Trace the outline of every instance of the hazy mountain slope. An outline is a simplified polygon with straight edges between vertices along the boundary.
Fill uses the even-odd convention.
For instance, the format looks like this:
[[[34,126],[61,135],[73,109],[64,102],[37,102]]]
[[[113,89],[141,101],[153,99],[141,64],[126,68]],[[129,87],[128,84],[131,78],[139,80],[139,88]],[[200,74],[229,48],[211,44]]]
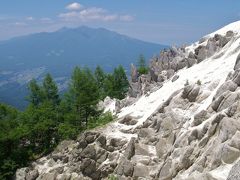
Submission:
[[[65,141],[51,154],[33,163],[31,167],[18,170],[17,179],[32,176],[38,179],[50,178],[81,179],[107,179],[108,175],[113,175],[121,179],[153,179],[168,180],[172,179],[181,180],[227,180],[236,180],[239,175],[240,143],[240,125],[239,121],[240,111],[240,21],[227,26],[222,29],[207,36],[190,46],[180,50],[167,58],[169,53],[164,53],[151,65],[155,64],[154,74],[162,76],[174,67],[178,70],[172,76],[164,80],[157,91],[147,93],[133,104],[121,109],[117,121],[110,124],[105,127],[81,134],[76,141]],[[118,104],[113,102],[107,108],[111,109]],[[195,61],[192,65],[188,66],[190,59]],[[149,78],[138,77],[142,79],[151,79],[152,73]],[[172,66],[174,62],[177,66]]]
[[[62,85],[64,84],[75,66],[87,66],[94,69],[99,63],[105,70],[110,71],[119,64],[121,64],[128,69],[130,68],[130,63],[135,63],[138,57],[142,52],[148,59],[154,54],[158,54],[160,50],[168,46],[145,42],[128,37],[102,28],[94,29],[83,26],[75,29],[62,28],[58,31],[50,33],[40,33],[11,39],[11,40],[0,42],[0,59],[1,63],[0,68],[0,101],[2,101],[19,107],[23,104],[23,98],[26,94],[26,88],[22,87],[32,78],[36,78],[41,79],[44,73],[49,72],[56,78],[61,79],[58,83]],[[39,68],[43,69],[40,74],[35,72],[36,68],[38,73]],[[12,101],[12,95],[15,95],[15,101]],[[16,90],[23,89],[20,93]]]

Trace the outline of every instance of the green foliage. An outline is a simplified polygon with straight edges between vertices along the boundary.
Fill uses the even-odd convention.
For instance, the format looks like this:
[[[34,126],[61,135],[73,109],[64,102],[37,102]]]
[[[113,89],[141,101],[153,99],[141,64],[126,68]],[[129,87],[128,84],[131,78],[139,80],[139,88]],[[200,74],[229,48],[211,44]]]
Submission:
[[[111,97],[112,98],[123,99],[128,91],[129,86],[129,82],[124,69],[121,65],[114,69],[114,70],[113,74],[108,74],[105,80],[104,85],[105,92],[107,92],[107,95]]]
[[[93,75],[91,71],[87,68],[81,69],[77,66],[74,70],[71,81],[69,91],[70,101],[69,101],[72,106],[72,112],[73,110],[76,114],[76,120],[80,122],[79,123],[81,126],[83,122],[87,124],[88,122],[89,116],[93,115],[94,114],[96,110],[96,106],[98,103],[100,99],[100,95],[98,86],[96,80]]]
[[[55,105],[59,104],[60,101],[58,93],[58,88],[56,84],[53,80],[50,74],[47,74],[44,79],[43,84],[43,91],[45,100],[49,101]]]
[[[60,125],[59,123],[58,129],[58,133],[62,140],[63,139],[72,139],[76,138],[77,132],[78,134],[78,130],[73,124],[67,123],[61,123]]]
[[[114,94],[113,98],[114,97],[118,99],[123,99],[126,95],[126,94],[128,91],[129,86],[129,82],[126,75],[124,68],[120,65],[120,66],[117,67],[119,68],[115,68],[114,71],[113,75],[114,83],[113,90]]]
[[[141,54],[139,57],[137,65],[138,69],[137,69],[139,74],[141,75],[142,74],[147,74],[148,72],[149,71],[147,66],[146,65],[145,57]]]
[[[27,98],[29,102],[35,106],[37,106],[42,102],[43,98],[44,95],[42,90],[40,86],[38,85],[36,80],[34,79],[31,81],[30,82],[28,88],[30,92],[30,94],[28,98]]]
[[[98,67],[96,68],[94,73],[96,81],[97,81],[97,85],[99,90],[101,100],[102,100],[106,97],[106,93],[104,88],[104,84],[105,80],[107,77],[107,76],[104,72],[102,68],[100,66],[96,66]]]
[[[51,151],[61,141],[65,139],[75,139],[79,133],[85,130],[102,126],[112,121],[114,118],[111,113],[104,113],[96,107],[99,101],[108,96],[120,99],[124,98],[128,90],[129,83],[123,67],[119,65],[112,74],[105,74],[101,68],[97,67],[94,73],[87,68],[82,68],[76,67],[73,72],[67,93],[61,98],[60,98],[57,86],[50,74],[46,75],[41,85],[34,79],[28,84],[29,94],[28,98],[29,104],[25,111],[21,112],[11,107],[0,103],[0,179],[11,179],[17,168],[28,166],[28,163]]]
[[[113,176],[112,174],[108,176],[108,180],[118,180],[118,179],[114,174]]]
[[[113,121],[114,118],[110,112],[107,112],[100,115],[101,116],[91,118],[90,122],[89,123],[87,128],[89,129],[93,129],[93,128],[105,125],[112,121]]]
[[[199,79],[196,83],[196,84],[200,86],[202,83]]]

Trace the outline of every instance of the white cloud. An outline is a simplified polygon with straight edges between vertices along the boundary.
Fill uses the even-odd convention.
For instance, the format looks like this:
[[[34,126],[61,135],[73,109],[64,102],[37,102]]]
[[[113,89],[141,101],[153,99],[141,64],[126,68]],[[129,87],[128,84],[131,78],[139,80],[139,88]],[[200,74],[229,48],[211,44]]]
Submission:
[[[66,6],[66,9],[73,11],[79,10],[83,8],[84,7],[80,4],[76,2],[74,3],[72,3]]]
[[[52,23],[53,22],[51,18],[43,17],[45,18],[41,18],[40,21],[43,23]]]
[[[120,15],[116,14],[108,13],[108,11],[102,8],[94,7],[90,7],[77,11],[73,11],[65,13],[60,14],[59,17],[66,21],[85,21],[83,22],[90,21],[132,21],[134,18],[132,16],[128,15]]]
[[[129,15],[123,15],[119,17],[121,21],[128,21],[129,22],[134,20],[134,17]]]
[[[27,24],[23,22],[16,22],[14,23],[13,24],[13,25],[18,26],[26,26]]]
[[[33,21],[35,19],[31,16],[30,16],[26,18],[26,20],[31,21]]]

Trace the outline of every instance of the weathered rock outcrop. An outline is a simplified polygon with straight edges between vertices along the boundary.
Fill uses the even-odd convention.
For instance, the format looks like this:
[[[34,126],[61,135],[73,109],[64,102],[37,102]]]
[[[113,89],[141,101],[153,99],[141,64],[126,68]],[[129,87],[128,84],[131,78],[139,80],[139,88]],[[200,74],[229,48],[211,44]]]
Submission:
[[[228,31],[223,34],[209,35],[191,47],[167,50],[162,52],[160,56],[151,62],[151,70],[149,74],[136,77],[136,73],[132,73],[132,90],[128,93],[135,97],[142,97],[130,106],[128,105],[124,108],[119,108],[118,119],[107,126],[82,133],[76,141],[64,141],[51,154],[32,163],[30,167],[17,170],[16,179],[97,179],[107,179],[111,176],[123,180],[127,179],[196,180],[200,179],[207,180],[234,180],[239,178],[240,140],[240,72],[238,68],[234,68],[235,60],[238,60],[240,38],[237,36],[232,42],[235,32]],[[161,81],[162,85],[155,89],[151,85],[155,85]],[[231,45],[237,48],[228,50]],[[127,104],[130,99],[122,101]]]

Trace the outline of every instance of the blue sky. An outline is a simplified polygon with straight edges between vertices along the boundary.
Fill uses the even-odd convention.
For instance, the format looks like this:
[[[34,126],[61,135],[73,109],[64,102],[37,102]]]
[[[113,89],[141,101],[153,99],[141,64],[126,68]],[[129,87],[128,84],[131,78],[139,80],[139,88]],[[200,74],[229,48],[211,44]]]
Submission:
[[[102,27],[143,40],[148,41],[171,45],[177,44],[177,45],[194,42],[204,35],[209,33],[227,24],[240,19],[240,0],[149,0],[72,0],[74,1],[64,0],[1,0],[0,5],[0,40],[4,40],[16,36],[45,31],[54,31],[64,26],[75,27],[82,25],[86,25],[92,27]]]

